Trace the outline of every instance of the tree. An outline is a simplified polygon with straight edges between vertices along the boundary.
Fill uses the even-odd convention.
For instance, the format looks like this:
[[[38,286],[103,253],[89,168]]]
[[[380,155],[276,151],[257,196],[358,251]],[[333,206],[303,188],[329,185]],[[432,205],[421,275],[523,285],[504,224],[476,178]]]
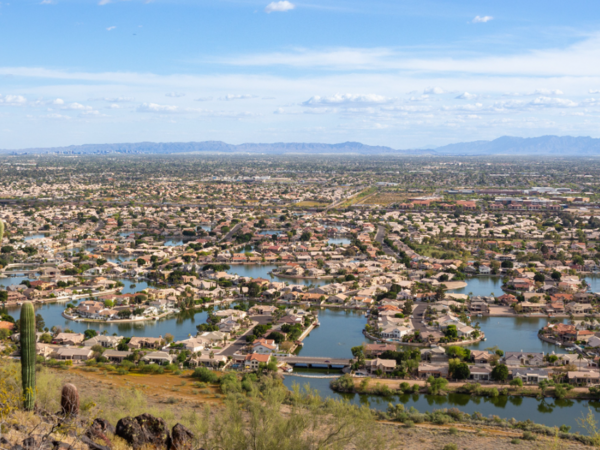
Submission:
[[[174,336],[172,334],[166,333],[164,337],[164,341],[165,340],[167,344],[171,344],[173,342],[174,338]]]
[[[278,345],[279,344],[285,340],[285,338],[283,334],[276,331],[272,331],[268,336],[267,339],[271,339],[275,341]]]
[[[88,340],[98,335],[97,331],[92,329],[88,329],[84,331],[84,339],[87,340]]]
[[[562,275],[558,270],[557,272],[556,270],[552,272],[551,277],[552,279],[556,281],[560,281],[562,276]]]
[[[41,314],[36,314],[35,318],[36,330],[39,332],[43,331],[45,328],[45,322]]]
[[[427,380],[427,385],[428,383],[427,389],[429,394],[435,395],[439,395],[448,384],[448,380],[442,377],[436,378],[430,376]]]
[[[453,341],[457,339],[458,337],[458,333],[456,325],[448,325],[444,333],[447,338]]]
[[[413,305],[413,301],[411,299],[407,299],[405,303],[402,310],[404,315],[408,317],[409,316],[412,314],[413,308],[412,310]]]
[[[460,380],[464,380],[469,378],[470,376],[470,370],[468,364],[464,362],[459,362],[461,363],[456,364],[452,370],[452,374],[455,379]]]
[[[491,375],[492,379],[501,383],[503,383],[508,379],[509,371],[506,365],[502,364],[497,364],[493,369],[491,373]]]
[[[545,278],[544,274],[540,273],[536,273],[534,276],[534,281],[542,283],[545,281]]]

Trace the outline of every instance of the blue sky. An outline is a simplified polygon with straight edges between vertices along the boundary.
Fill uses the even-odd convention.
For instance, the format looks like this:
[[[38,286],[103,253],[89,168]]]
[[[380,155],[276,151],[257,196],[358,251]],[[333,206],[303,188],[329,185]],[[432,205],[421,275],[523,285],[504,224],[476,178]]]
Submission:
[[[323,0],[319,1],[115,0],[0,0],[0,148],[44,147],[91,143],[222,140],[231,143],[254,142],[334,142],[354,141],[397,148],[420,148],[502,136],[581,135],[600,137],[600,6],[597,1],[520,0],[488,1]]]

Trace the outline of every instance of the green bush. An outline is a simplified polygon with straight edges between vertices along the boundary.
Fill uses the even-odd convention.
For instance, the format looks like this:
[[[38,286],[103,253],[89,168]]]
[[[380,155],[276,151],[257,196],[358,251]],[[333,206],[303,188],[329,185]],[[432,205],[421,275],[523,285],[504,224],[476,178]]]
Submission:
[[[446,445],[443,448],[443,450],[458,450],[457,444],[451,443]]]
[[[201,367],[195,369],[194,373],[191,375],[195,378],[198,378],[200,381],[208,383],[218,383],[219,379],[218,375],[213,371],[207,368]]]
[[[532,433],[528,431],[524,431],[522,437],[522,439],[528,441],[532,441],[536,440],[536,436]]]

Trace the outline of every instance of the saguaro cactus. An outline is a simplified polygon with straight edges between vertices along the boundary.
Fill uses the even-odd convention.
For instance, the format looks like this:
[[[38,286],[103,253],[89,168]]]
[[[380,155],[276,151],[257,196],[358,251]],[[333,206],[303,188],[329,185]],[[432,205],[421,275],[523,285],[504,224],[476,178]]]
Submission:
[[[76,386],[72,384],[68,383],[63,386],[61,397],[61,406],[63,414],[67,416],[77,416],[79,413],[79,406],[80,404],[78,391]]]
[[[35,311],[32,302],[25,302],[22,306],[20,318],[20,335],[21,353],[22,381],[24,400],[24,406],[25,410],[33,410],[35,405],[36,391],[36,340]]]
[[[0,218],[0,245],[1,245],[4,233],[4,223]]]

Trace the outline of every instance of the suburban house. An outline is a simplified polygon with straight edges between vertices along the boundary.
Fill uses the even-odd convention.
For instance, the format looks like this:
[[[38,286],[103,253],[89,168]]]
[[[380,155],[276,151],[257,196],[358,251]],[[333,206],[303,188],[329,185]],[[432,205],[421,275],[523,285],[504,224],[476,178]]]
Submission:
[[[92,348],[80,348],[64,347],[56,349],[55,354],[57,360],[61,360],[84,361],[90,359],[93,353]]]
[[[371,360],[366,362],[366,368],[370,373],[374,373],[381,370],[381,373],[387,374],[391,373],[395,370],[396,366],[396,360],[392,360],[376,358],[377,359]]]
[[[156,352],[151,352],[142,357],[141,360],[148,363],[152,363],[162,365],[171,364],[174,360],[175,356],[166,352],[158,351]]]
[[[268,364],[270,360],[270,355],[266,354],[261,354],[253,353],[247,355],[244,361],[244,368],[251,370],[258,370],[260,363]]]

